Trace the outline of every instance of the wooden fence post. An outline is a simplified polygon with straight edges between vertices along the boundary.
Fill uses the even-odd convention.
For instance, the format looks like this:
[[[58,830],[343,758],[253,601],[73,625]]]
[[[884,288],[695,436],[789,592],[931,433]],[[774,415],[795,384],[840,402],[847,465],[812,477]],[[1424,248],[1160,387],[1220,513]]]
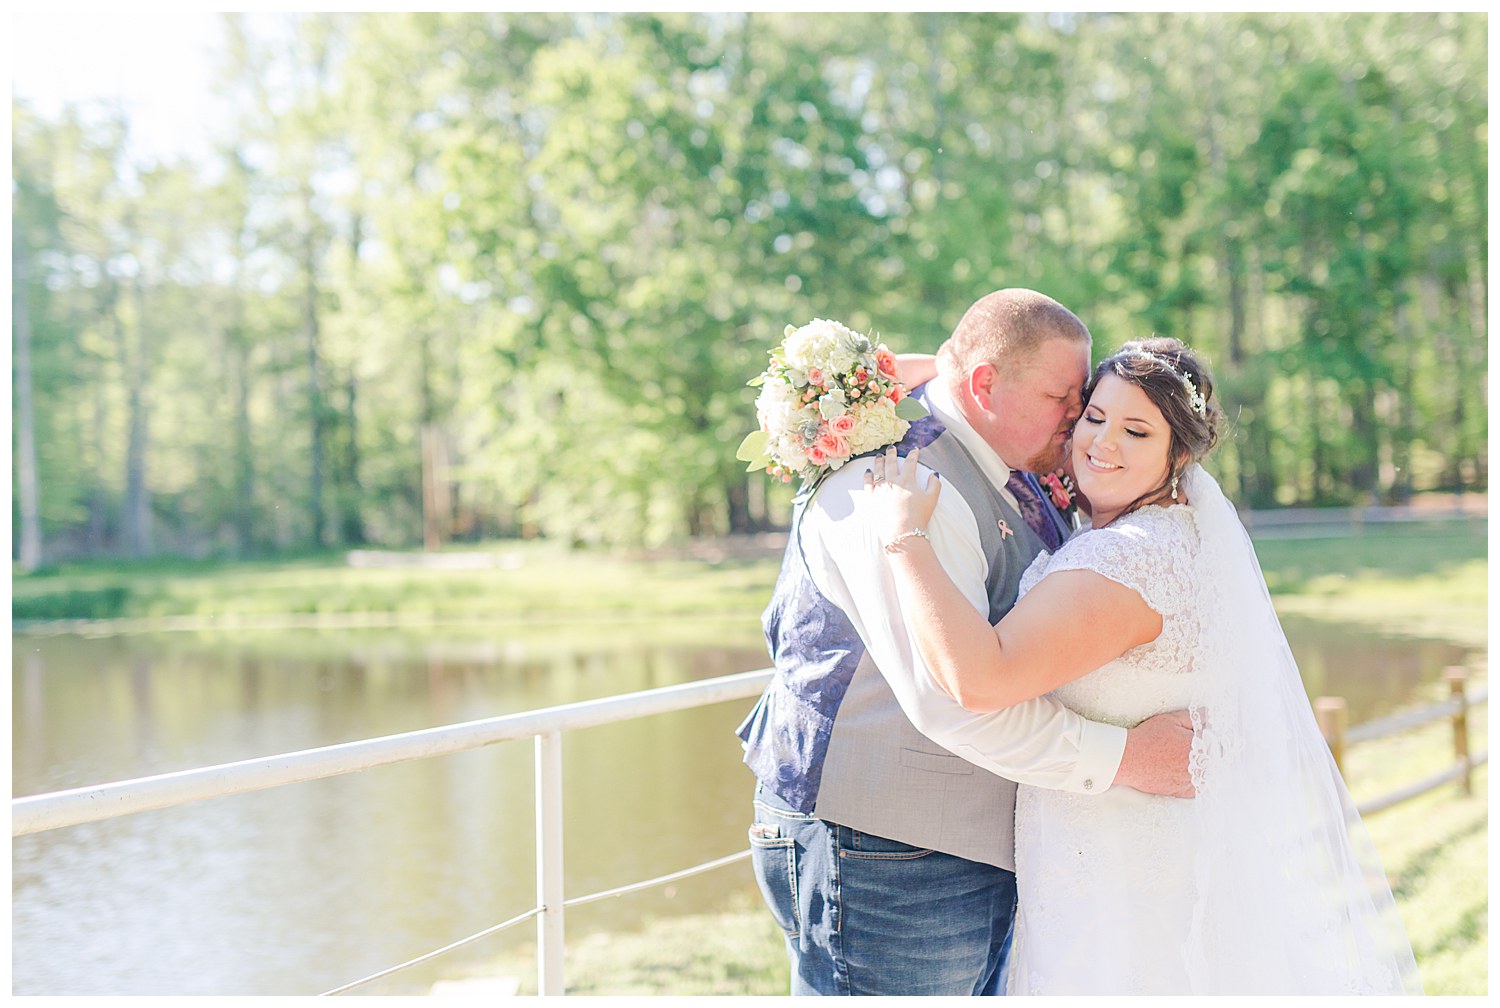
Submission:
[[[1465,693],[1466,671],[1463,667],[1448,667],[1444,672],[1455,707],[1452,719],[1454,737],[1455,759],[1460,771],[1461,788],[1465,795],[1472,795],[1471,764],[1468,743],[1467,720],[1467,698]]]
[[[1347,726],[1347,706],[1344,698],[1332,696],[1319,696],[1314,705],[1317,721],[1321,732],[1328,744],[1336,764],[1341,774],[1344,751],[1344,737]]]

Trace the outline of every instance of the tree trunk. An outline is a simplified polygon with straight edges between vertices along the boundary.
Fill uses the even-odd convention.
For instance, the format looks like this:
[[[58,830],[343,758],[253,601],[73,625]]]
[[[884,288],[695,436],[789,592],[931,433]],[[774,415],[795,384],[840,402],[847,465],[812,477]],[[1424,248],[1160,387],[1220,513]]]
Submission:
[[[748,482],[744,475],[738,475],[725,489],[729,532],[733,534],[747,534],[756,530],[750,512]]]
[[[300,532],[299,516],[286,504],[295,497],[295,489],[301,478],[300,465],[286,449],[283,437],[274,443],[278,448],[266,470],[267,496],[270,503],[268,533],[275,548],[282,549],[292,546]],[[292,416],[296,395],[294,369],[295,346],[276,344],[268,373],[272,376],[272,416],[278,418]]]
[[[344,412],[343,423],[345,442],[339,483],[341,490],[340,498],[339,533],[340,543],[348,545],[362,545],[365,541],[363,517],[363,497],[360,474],[357,361],[351,361],[344,385]],[[348,252],[348,268],[350,285],[356,284],[360,269],[359,249],[363,241],[365,229],[363,212],[357,209],[352,214]]]
[[[90,415],[91,453],[94,470],[89,481],[88,515],[85,536],[85,543],[88,554],[98,556],[106,551],[110,534],[109,499],[101,479],[102,461],[107,455],[104,447],[108,410],[104,381],[97,378],[90,382],[93,393]]]
[[[29,286],[28,262],[23,241],[13,239],[13,304],[16,464],[20,517],[19,565],[23,571],[34,570],[42,561],[42,543],[39,513],[39,495],[31,362],[31,333],[28,308]]]
[[[362,545],[365,541],[364,528],[361,511],[362,492],[360,478],[360,461],[357,431],[357,380],[351,373],[345,384],[345,414],[344,423],[346,440],[342,474],[340,483],[343,490],[343,505],[340,511],[340,543],[348,545]]]
[[[1454,385],[1456,398],[1462,401],[1470,390],[1474,393],[1477,414],[1483,416],[1486,410],[1487,390],[1485,351],[1488,331],[1486,261],[1485,255],[1476,240],[1470,239],[1467,251],[1467,270],[1468,318],[1472,339],[1465,342],[1474,348],[1476,360],[1469,362],[1469,352],[1461,352],[1465,371],[1472,376],[1470,382],[1456,381]],[[1486,436],[1469,438],[1460,427],[1461,474],[1474,483],[1482,486],[1487,484],[1487,465]]]
[[[433,386],[433,350],[429,332],[417,332],[418,366],[418,405],[421,424],[423,527],[424,548],[434,550],[441,547],[445,530],[443,517],[446,510],[445,460],[442,456],[442,445],[435,419],[437,411],[436,398]],[[410,289],[418,289],[417,279],[408,275]]]
[[[446,454],[440,433],[434,424],[426,424],[422,430],[422,451],[424,547],[429,550],[439,549],[445,537],[450,505],[447,478]]]
[[[1414,490],[1411,468],[1411,447],[1416,425],[1414,402],[1419,365],[1416,352],[1417,336],[1412,330],[1411,315],[1405,303],[1397,303],[1395,324],[1398,342],[1404,350],[1404,368],[1401,378],[1401,387],[1396,390],[1397,402],[1391,453],[1394,472],[1390,492],[1393,503],[1402,504],[1409,502]]]
[[[1360,504],[1378,503],[1379,495],[1379,443],[1384,434],[1377,423],[1374,381],[1366,378],[1354,384],[1350,391],[1350,407],[1353,419],[1352,430],[1356,454],[1351,467],[1351,485],[1361,492]]]
[[[254,517],[255,477],[254,454],[250,413],[250,354],[242,333],[237,331],[231,342],[230,354],[231,380],[233,385],[234,405],[233,431],[235,464],[234,477],[235,492],[234,525],[237,551],[243,555],[253,550],[256,535]]]
[[[1311,381],[1308,398],[1309,412],[1306,428],[1309,433],[1312,468],[1310,481],[1311,487],[1312,503],[1318,503],[1325,495],[1325,484],[1329,482],[1327,478],[1326,441],[1320,432],[1337,429],[1337,424],[1323,416],[1323,398],[1316,381]]]
[[[312,199],[311,190],[305,187],[304,195],[307,217],[304,238],[304,325],[306,337],[307,393],[310,418],[309,473],[309,502],[312,544],[316,547],[325,546],[326,516],[324,501],[324,440],[325,434],[324,403],[320,351],[320,328]]]
[[[689,538],[695,539],[705,535],[708,527],[708,511],[701,488],[692,490],[688,497],[685,516],[687,525],[687,533]]]
[[[115,313],[123,358],[128,376],[127,403],[128,438],[126,452],[124,514],[124,538],[127,551],[131,556],[142,557],[148,555],[152,548],[151,509],[147,484],[147,468],[149,417],[148,392],[150,343],[145,309],[144,282],[137,276],[132,289],[135,296],[134,347],[130,346],[127,327]]]
[[[1222,267],[1225,273],[1229,317],[1227,337],[1227,346],[1230,368],[1237,373],[1243,365],[1245,358],[1245,335],[1247,314],[1243,254],[1238,240],[1225,239],[1222,249]]]

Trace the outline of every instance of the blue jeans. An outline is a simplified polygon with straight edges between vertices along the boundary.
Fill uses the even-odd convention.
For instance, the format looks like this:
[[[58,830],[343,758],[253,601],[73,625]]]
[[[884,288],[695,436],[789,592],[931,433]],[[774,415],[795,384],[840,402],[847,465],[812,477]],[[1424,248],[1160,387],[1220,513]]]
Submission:
[[[874,836],[794,811],[768,790],[756,788],[755,823],[750,832],[753,866],[764,898],[786,937],[793,995],[974,995],[1003,993],[1016,895],[1015,873],[1000,868]]]

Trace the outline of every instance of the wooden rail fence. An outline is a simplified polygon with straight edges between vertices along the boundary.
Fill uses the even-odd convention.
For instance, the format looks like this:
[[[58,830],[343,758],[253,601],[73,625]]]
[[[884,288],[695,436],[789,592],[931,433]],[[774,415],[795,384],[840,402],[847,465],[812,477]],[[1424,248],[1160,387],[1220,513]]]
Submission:
[[[1446,701],[1426,707],[1403,712],[1349,729],[1347,723],[1347,707],[1343,697],[1321,696],[1315,701],[1314,708],[1320,729],[1342,774],[1345,749],[1348,745],[1398,734],[1419,726],[1446,719],[1451,720],[1454,744],[1454,762],[1448,769],[1358,804],[1361,816],[1380,811],[1457,780],[1464,795],[1473,794],[1472,775],[1473,768],[1487,763],[1487,749],[1472,755],[1469,748],[1468,713],[1470,706],[1487,702],[1487,684],[1471,692],[1466,691],[1467,671],[1461,667],[1449,667],[1443,671],[1451,694]]]

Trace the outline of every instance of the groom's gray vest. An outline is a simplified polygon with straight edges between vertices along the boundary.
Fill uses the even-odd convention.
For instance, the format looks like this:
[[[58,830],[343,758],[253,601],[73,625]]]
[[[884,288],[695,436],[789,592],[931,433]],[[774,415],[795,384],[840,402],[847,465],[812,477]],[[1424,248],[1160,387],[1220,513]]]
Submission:
[[[1015,785],[956,757],[919,733],[907,718],[845,613],[821,594],[809,574],[799,539],[801,508],[796,511],[777,586],[762,621],[777,673],[737,732],[745,744],[745,761],[763,785],[797,810],[871,834],[1011,869],[1014,865],[1013,828]],[[1044,545],[1011,504],[1000,495],[959,440],[932,414],[913,423],[897,451],[902,456],[920,446],[922,463],[942,474],[946,492],[960,492],[977,519],[977,530],[988,565],[989,620],[994,623],[1015,603],[1021,574]],[[1002,536],[1001,521],[1015,534]]]

